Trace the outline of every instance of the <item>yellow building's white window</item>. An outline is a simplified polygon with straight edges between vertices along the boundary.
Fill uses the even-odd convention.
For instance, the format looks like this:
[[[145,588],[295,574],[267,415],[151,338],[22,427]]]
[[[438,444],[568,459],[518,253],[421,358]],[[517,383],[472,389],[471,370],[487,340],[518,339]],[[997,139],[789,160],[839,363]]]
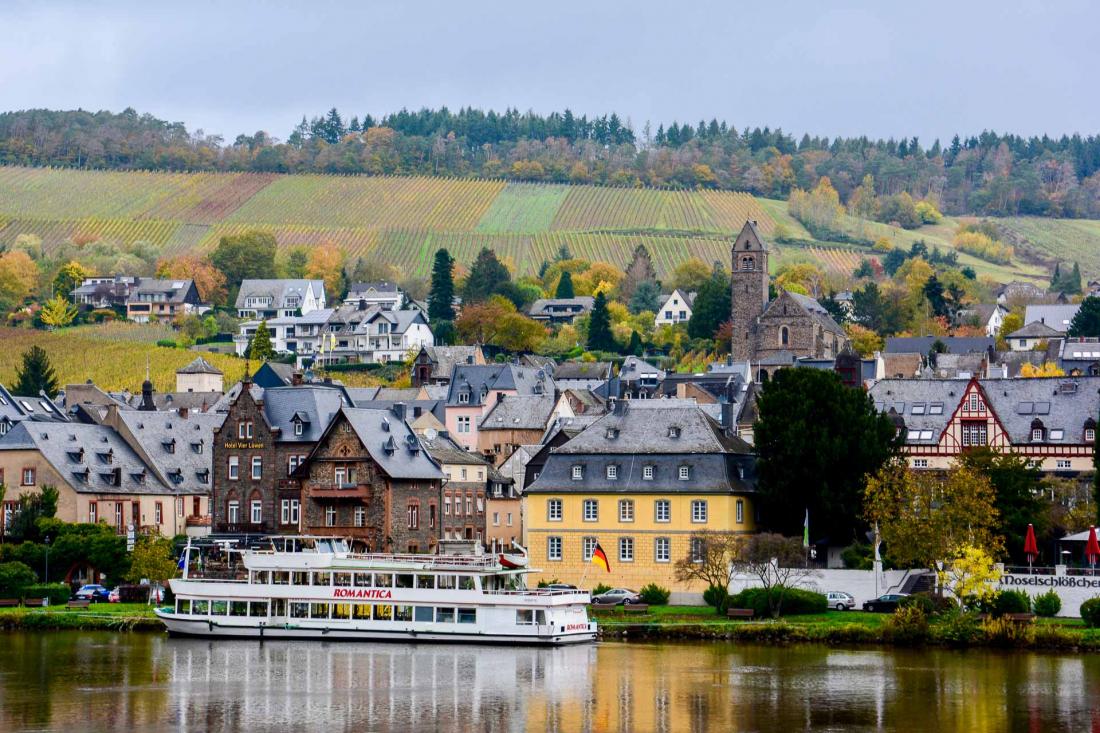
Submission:
[[[594,553],[597,542],[597,537],[584,537],[582,543],[582,554],[584,562],[590,562]]]
[[[667,537],[659,537],[655,539],[654,557],[656,562],[661,562],[666,563],[671,561],[670,539]]]
[[[619,500],[619,522],[634,522],[634,500]]]
[[[562,537],[552,536],[548,538],[547,558],[551,561],[562,561]]]
[[[738,499],[735,505],[735,522],[738,524],[744,524],[744,500]]]
[[[633,562],[634,558],[634,541],[632,537],[621,537],[619,540],[619,558],[620,562]]]
[[[708,520],[708,510],[707,501],[703,500],[693,500],[691,503],[691,515],[693,523],[706,523]]]
[[[682,464],[679,468],[678,473],[679,480],[685,481],[690,479],[690,467]]]
[[[642,476],[643,480],[653,480],[654,476],[654,466],[650,465],[643,466]]]
[[[547,517],[548,521],[562,521],[563,517],[563,503],[561,499],[549,499],[547,502]]]
[[[583,503],[583,520],[587,522],[593,522],[598,521],[599,515],[598,500],[592,499],[586,499]]]
[[[617,480],[618,476],[618,465],[615,464],[611,464],[606,467],[606,475],[608,480]]]
[[[671,521],[671,504],[670,500],[664,499],[655,500],[654,506],[655,510],[655,521],[658,522],[666,523]]]
[[[583,480],[583,466],[579,465],[572,465],[572,480]]]

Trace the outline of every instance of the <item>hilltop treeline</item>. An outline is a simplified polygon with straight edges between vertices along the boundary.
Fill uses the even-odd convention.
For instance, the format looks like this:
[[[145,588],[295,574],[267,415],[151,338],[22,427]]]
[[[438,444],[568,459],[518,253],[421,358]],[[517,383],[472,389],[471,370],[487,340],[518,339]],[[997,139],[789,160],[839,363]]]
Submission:
[[[215,170],[298,173],[371,174],[422,174],[567,183],[740,190],[782,199],[795,189],[811,189],[826,175],[845,203],[869,174],[879,196],[909,193],[914,199],[935,201],[945,213],[1100,218],[1100,136],[1024,137],[990,132],[926,146],[917,138],[888,139],[803,137],[798,140],[779,129],[741,129],[719,120],[637,129],[615,114],[591,118],[566,111],[544,116],[510,110],[500,113],[471,109],[443,110],[402,111],[376,119],[370,115],[345,117],[336,110],[303,121],[282,141],[265,132],[237,136],[232,142],[127,109],[120,113],[36,110],[0,114],[0,163],[122,169]]]

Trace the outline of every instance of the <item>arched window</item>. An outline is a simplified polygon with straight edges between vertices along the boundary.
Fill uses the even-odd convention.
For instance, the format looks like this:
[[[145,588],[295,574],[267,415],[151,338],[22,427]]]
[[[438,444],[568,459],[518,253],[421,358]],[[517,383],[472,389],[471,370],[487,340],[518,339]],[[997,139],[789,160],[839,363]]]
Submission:
[[[1031,424],[1031,442],[1040,442],[1044,440],[1045,436],[1045,427],[1042,421],[1038,419],[1034,419]]]
[[[758,372],[757,377],[757,383],[764,383],[768,382],[769,378],[768,372],[764,369],[760,368]]]
[[[741,265],[740,269],[743,271],[755,271],[755,258],[751,256],[746,255],[741,257]]]
[[[787,326],[781,326],[780,328],[779,337],[780,345],[785,346],[789,345],[790,342],[789,329]]]

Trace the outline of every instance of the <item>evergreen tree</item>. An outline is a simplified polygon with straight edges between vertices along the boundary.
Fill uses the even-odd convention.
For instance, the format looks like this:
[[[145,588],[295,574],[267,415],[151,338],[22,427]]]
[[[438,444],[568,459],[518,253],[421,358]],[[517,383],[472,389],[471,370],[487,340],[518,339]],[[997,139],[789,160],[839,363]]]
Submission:
[[[720,325],[731,318],[731,292],[728,279],[716,271],[699,289],[692,306],[692,314],[688,322],[688,333],[691,338],[713,338]]]
[[[453,305],[454,295],[453,267],[454,261],[447,249],[442,248],[436,251],[432,270],[428,309],[429,320],[433,322],[446,321],[453,321],[455,317]]]
[[[630,263],[625,270],[623,279],[620,286],[620,291],[623,299],[629,302],[632,298],[635,291],[643,282],[651,282],[656,283],[657,278],[650,254],[644,244],[639,244],[635,249]]]
[[[570,271],[563,271],[559,280],[555,294],[555,298],[574,298],[575,294]]]
[[[564,261],[572,259],[572,255],[567,245],[562,244],[559,249],[555,259],[558,261]]]
[[[506,291],[511,283],[509,272],[491,249],[484,247],[479,253],[467,277],[462,295],[464,305],[486,301],[494,294]]]
[[[630,339],[626,351],[627,354],[635,356],[642,356],[643,350],[643,345],[640,336],[636,330],[632,330]]]
[[[656,313],[661,306],[660,299],[660,289],[657,283],[652,280],[647,280],[638,284],[629,300],[629,308],[632,313],[636,314],[646,311]]]
[[[939,317],[948,315],[947,301],[944,295],[944,289],[942,284],[933,272],[926,282],[923,288],[923,293],[929,302],[932,309],[933,315]]]
[[[1066,282],[1066,286],[1063,291],[1070,294],[1079,294],[1083,291],[1081,273],[1079,263],[1075,262],[1071,273]]]
[[[590,319],[588,332],[587,349],[591,351],[617,351],[617,346],[612,333],[607,299],[602,291],[597,293]]]
[[[12,392],[17,395],[30,396],[38,396],[41,391],[51,398],[57,393],[59,386],[55,370],[50,363],[46,350],[36,345],[22,354],[22,366],[16,371],[16,381],[12,388]]]
[[[1095,338],[1100,337],[1100,297],[1090,296],[1082,301],[1078,310],[1070,324],[1067,334],[1070,337],[1082,337]]]
[[[248,356],[251,360],[261,363],[265,362],[271,359],[275,356],[275,352],[271,340],[269,331],[266,325],[266,320],[262,320],[257,328],[248,346]]]
[[[1062,277],[1060,269],[1060,263],[1056,262],[1054,270],[1051,277],[1049,290],[1057,292],[1061,286],[1062,281]]]

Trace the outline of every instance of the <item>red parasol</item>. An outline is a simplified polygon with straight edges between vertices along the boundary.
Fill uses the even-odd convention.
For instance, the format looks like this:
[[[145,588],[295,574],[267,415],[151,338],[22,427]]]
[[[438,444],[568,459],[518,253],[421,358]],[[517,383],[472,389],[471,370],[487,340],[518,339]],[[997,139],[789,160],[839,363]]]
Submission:
[[[1088,539],[1085,550],[1086,557],[1091,565],[1095,565],[1097,558],[1100,557],[1100,543],[1097,539],[1096,527],[1091,525]]]
[[[1029,523],[1026,534],[1024,545],[1024,553],[1028,556],[1029,568],[1036,558],[1038,554],[1037,542],[1033,525]]]

